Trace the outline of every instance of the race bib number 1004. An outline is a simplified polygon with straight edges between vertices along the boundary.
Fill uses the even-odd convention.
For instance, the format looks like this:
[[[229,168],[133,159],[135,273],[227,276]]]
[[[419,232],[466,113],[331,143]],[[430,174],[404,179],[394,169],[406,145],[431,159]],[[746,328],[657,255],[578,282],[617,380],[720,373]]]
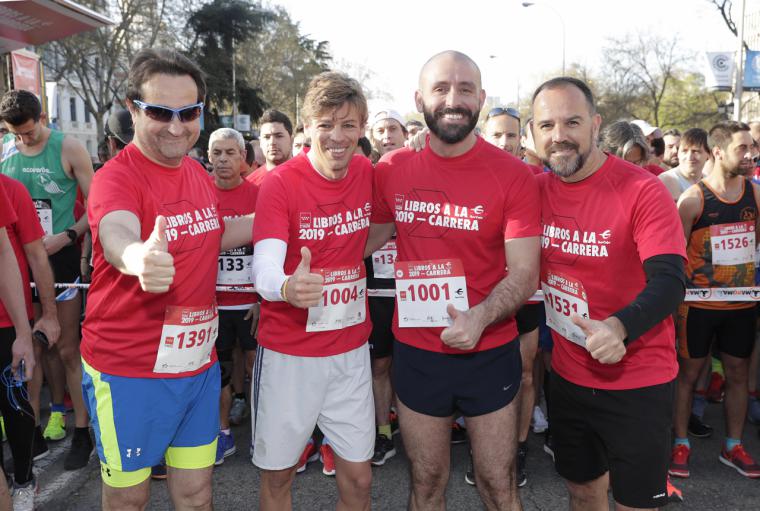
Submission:
[[[546,313],[546,324],[563,337],[576,344],[585,347],[586,336],[581,329],[572,322],[570,318],[574,313],[582,317],[589,318],[589,311],[586,293],[581,282],[576,279],[558,273],[548,272],[545,281],[541,285],[544,296],[544,302]]]
[[[446,327],[452,325],[452,320],[447,311],[448,304],[453,304],[457,310],[466,311],[469,307],[465,273],[461,261],[457,259],[446,259],[442,260],[396,262],[395,267],[398,320],[399,328],[424,327]]]
[[[362,263],[356,266],[331,268],[318,270],[324,277],[324,286],[319,305],[308,309],[308,315],[306,331],[311,332],[338,330],[362,323],[366,320],[366,272],[365,267]]]

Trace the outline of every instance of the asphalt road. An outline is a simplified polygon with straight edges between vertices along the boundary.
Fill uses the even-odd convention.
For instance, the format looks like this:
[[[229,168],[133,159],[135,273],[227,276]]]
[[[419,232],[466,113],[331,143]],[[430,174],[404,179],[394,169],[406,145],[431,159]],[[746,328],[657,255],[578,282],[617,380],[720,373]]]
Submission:
[[[716,511],[760,510],[760,480],[749,480],[718,462],[723,429],[721,404],[708,405],[705,420],[717,430],[711,439],[692,439],[691,479],[673,481],[684,491],[685,503],[668,505],[669,509]],[[97,460],[93,457],[88,467],[77,472],[63,472],[62,467],[66,439],[55,448],[38,477],[42,487],[37,509],[60,511],[100,510],[100,478]],[[251,464],[248,452],[250,429],[249,425],[233,429],[238,452],[214,470],[214,503],[217,510],[251,510],[258,509],[259,471]],[[528,484],[519,491],[525,511],[568,509],[568,499],[564,485],[554,471],[550,458],[542,450],[543,436],[531,434],[529,438]],[[373,468],[372,508],[380,510],[401,510],[406,508],[409,488],[408,466],[399,435],[395,438],[400,452],[383,467]],[[336,509],[337,495],[335,480],[322,474],[320,462],[313,462],[296,480],[293,490],[294,509],[307,511]],[[477,490],[463,481],[468,462],[468,448],[466,444],[452,445],[452,466],[447,495],[447,508],[453,510],[473,510],[482,509]],[[173,510],[165,482],[153,481],[149,510]],[[760,440],[756,426],[747,424],[744,437],[746,449],[760,460]]]

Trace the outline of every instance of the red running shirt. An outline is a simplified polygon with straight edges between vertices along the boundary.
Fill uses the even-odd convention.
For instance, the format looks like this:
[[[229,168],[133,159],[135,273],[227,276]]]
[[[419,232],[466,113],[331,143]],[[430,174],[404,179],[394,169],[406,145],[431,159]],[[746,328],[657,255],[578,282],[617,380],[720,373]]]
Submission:
[[[594,174],[578,183],[564,183],[551,172],[538,177],[541,194],[541,210],[543,227],[541,281],[546,282],[549,271],[563,275],[581,283],[587,298],[590,319],[603,320],[631,303],[646,285],[643,261],[656,255],[675,254],[685,258],[685,243],[680,220],[672,198],[659,180],[646,170],[609,155],[606,161]],[[678,372],[672,319],[670,316],[628,345],[626,354],[618,364],[602,364],[593,359],[585,348],[569,341],[552,330],[554,342],[552,365],[559,375],[576,384],[592,388],[615,390],[631,389],[665,383],[672,380]]]
[[[217,285],[232,285],[253,288],[251,267],[253,252],[252,244],[222,252],[219,257],[219,264],[217,278]],[[249,215],[255,211],[259,187],[244,179],[237,187],[227,190],[215,186],[217,197],[219,201],[219,214],[224,220]],[[255,304],[258,300],[256,293],[234,292],[217,292],[218,307],[223,310],[225,307],[240,308],[235,306]]]
[[[206,306],[215,303],[215,286],[223,223],[218,213],[218,201],[214,185],[209,179],[207,172],[195,161],[186,157],[179,168],[163,167],[147,159],[134,144],[130,144],[97,172],[93,180],[88,203],[88,214],[93,243],[93,273],[82,331],[81,353],[84,360],[98,371],[120,376],[174,378],[200,373],[216,361],[216,352],[212,351],[210,361],[193,371],[174,373],[153,373],[167,306]],[[129,211],[136,215],[141,225],[141,239],[146,240],[154,229],[156,215],[166,215],[168,247],[174,258],[175,272],[173,283],[167,293],[149,293],[142,291],[137,277],[124,275],[105,260],[99,234],[99,223],[106,214],[117,210]]]
[[[418,153],[408,149],[400,149],[385,155],[376,167],[375,196],[372,223],[395,223],[397,234],[398,261],[421,261],[459,258],[463,264],[467,285],[468,301],[470,308],[483,301],[506,275],[505,239],[540,236],[537,184],[532,170],[518,159],[478,138],[471,151],[454,158],[444,158],[437,155],[428,147]],[[399,328],[398,306],[394,314],[393,333],[398,340],[415,347],[435,352],[461,354],[462,350],[450,348],[440,340],[441,327]],[[482,351],[504,345],[517,337],[515,318],[507,318],[486,328],[473,351]]]
[[[4,187],[7,203],[0,195],[0,201],[12,207],[11,214],[15,213],[16,220],[6,226],[6,231],[18,263],[21,276],[28,319],[33,318],[29,272],[24,246],[26,244],[41,239],[44,235],[34,204],[28,191],[22,183],[5,175],[0,174],[0,192]],[[0,327],[4,328],[14,326],[3,304],[0,301]],[[2,214],[0,210],[0,219]]]
[[[353,156],[346,177],[337,181],[330,181],[316,171],[304,152],[270,171],[259,192],[253,235],[254,244],[265,239],[278,239],[287,243],[284,271],[288,275],[292,274],[301,260],[301,247],[307,247],[311,253],[311,270],[331,268],[364,266],[363,255],[368,235],[372,203],[372,166],[365,157]],[[311,332],[306,331],[308,311],[281,301],[262,301],[259,337],[258,341],[264,347],[281,353],[298,356],[330,356],[347,352],[357,348],[367,341],[371,328],[365,297],[364,322],[338,330]]]

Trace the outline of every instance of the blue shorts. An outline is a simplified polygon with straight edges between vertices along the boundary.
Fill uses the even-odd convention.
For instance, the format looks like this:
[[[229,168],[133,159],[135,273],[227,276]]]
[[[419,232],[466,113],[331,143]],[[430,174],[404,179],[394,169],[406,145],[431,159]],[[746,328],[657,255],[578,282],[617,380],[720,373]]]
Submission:
[[[95,435],[103,481],[111,487],[130,487],[145,481],[150,475],[150,469],[165,457],[167,465],[175,468],[194,469],[206,468],[214,464],[219,423],[220,371],[218,362],[211,366],[208,370],[193,376],[177,378],[136,378],[111,375],[99,372],[83,361],[82,387],[84,399]]]

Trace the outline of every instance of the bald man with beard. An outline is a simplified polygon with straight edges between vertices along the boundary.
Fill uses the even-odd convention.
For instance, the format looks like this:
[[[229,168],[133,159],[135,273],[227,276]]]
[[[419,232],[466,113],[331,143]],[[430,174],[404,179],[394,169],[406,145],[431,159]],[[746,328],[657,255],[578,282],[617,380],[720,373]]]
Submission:
[[[367,255],[380,248],[396,230],[398,257],[395,267],[397,304],[393,324],[394,344],[393,384],[398,396],[400,425],[412,472],[410,510],[444,509],[450,462],[451,422],[456,411],[462,412],[469,432],[478,489],[486,509],[521,509],[515,482],[517,397],[521,376],[520,351],[514,313],[537,288],[540,227],[537,186],[531,170],[518,159],[487,143],[474,132],[485,97],[478,66],[467,56],[454,50],[437,54],[423,66],[415,99],[418,111],[422,112],[430,131],[429,143],[420,153],[406,148],[385,155],[376,166],[375,199]]]

